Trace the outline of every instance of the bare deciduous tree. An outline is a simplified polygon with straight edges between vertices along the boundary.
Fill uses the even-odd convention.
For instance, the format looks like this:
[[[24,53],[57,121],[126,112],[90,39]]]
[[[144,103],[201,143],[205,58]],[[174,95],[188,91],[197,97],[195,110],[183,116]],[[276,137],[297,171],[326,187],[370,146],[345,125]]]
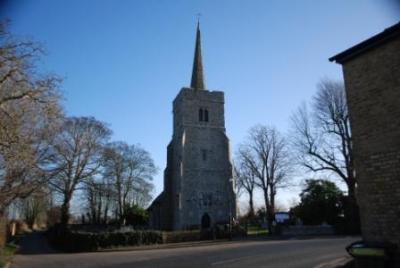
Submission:
[[[153,161],[148,152],[136,145],[129,145],[123,142],[113,142],[108,145],[104,152],[103,164],[104,168],[104,175],[113,185],[116,204],[116,208],[118,219],[123,222],[125,213],[125,209],[136,202],[148,202],[152,188],[152,184],[148,183],[153,179],[153,175],[157,172]]]
[[[22,200],[21,201],[21,209],[22,215],[26,223],[28,224],[29,228],[33,229],[36,223],[40,228],[39,224],[45,224],[47,219],[46,218],[46,214],[49,207],[49,194],[47,190],[43,189],[38,189],[32,194],[28,197]]]
[[[16,199],[26,197],[45,181],[49,178],[48,164],[52,157],[49,149],[58,126],[59,119],[62,115],[59,103],[58,85],[60,81],[57,77],[49,75],[40,75],[36,73],[35,60],[41,56],[42,50],[35,42],[16,40],[7,30],[7,23],[1,22],[0,27],[0,217],[8,205]]]
[[[238,156],[242,161],[242,162],[254,175],[256,179],[256,184],[263,192],[265,204],[267,212],[267,217],[269,232],[272,235],[272,224],[274,220],[275,206],[275,197],[279,188],[288,186],[288,179],[291,169],[291,164],[287,150],[285,140],[275,128],[259,125],[250,129],[247,141],[241,145],[238,151]]]
[[[252,218],[255,216],[254,205],[254,191],[256,187],[256,184],[255,175],[252,170],[241,157],[240,153],[238,153],[236,157],[235,166],[235,173],[237,181],[236,180],[238,189],[239,192],[243,190],[245,191],[249,198],[249,210],[247,214],[248,218]]]
[[[89,223],[96,224],[107,223],[109,211],[112,209],[113,202],[113,191],[112,184],[103,177],[97,180],[92,176],[85,184],[84,190],[84,194],[87,202],[88,208]]]
[[[65,119],[61,131],[57,134],[54,150],[55,157],[52,165],[56,173],[53,180],[51,181],[51,185],[63,198],[61,209],[61,224],[66,225],[69,220],[69,214],[70,202],[75,191],[80,184],[88,180],[98,173],[101,163],[102,152],[107,141],[111,135],[111,131],[107,128],[105,124],[92,117],[72,117]]]
[[[347,186],[350,205],[348,215],[353,222],[358,222],[358,213],[355,196],[356,178],[354,167],[353,158],[352,139],[349,119],[348,108],[346,100],[344,84],[341,82],[329,80],[324,80],[319,83],[317,93],[313,101],[311,114],[308,111],[306,105],[302,105],[292,117],[293,133],[293,143],[297,153],[299,163],[309,170],[315,172],[330,172],[334,174],[344,182]]]
[[[143,180],[139,180],[135,185],[133,195],[133,204],[138,206],[139,207],[144,208],[149,204],[152,199],[152,193],[154,189],[154,184],[149,181]]]

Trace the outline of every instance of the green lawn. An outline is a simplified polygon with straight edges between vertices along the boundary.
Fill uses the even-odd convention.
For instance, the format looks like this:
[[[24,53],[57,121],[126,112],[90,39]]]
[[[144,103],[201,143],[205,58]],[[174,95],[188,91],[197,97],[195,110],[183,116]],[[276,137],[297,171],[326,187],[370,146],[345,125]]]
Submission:
[[[264,228],[262,228],[259,226],[252,225],[247,227],[247,235],[266,235],[268,234],[268,230]]]

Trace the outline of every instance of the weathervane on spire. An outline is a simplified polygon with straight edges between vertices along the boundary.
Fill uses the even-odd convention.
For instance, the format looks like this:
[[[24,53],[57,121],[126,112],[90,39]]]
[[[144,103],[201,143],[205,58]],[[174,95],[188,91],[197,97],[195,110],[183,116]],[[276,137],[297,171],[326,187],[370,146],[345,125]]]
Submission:
[[[197,13],[196,16],[197,16],[197,20],[198,24],[200,23],[200,19],[202,15],[201,13]]]

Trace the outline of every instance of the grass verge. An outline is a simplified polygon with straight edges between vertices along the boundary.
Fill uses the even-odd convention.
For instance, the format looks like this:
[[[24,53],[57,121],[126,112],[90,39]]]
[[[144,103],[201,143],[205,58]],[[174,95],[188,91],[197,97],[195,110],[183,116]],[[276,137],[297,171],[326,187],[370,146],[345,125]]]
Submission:
[[[15,253],[17,249],[17,246],[13,244],[8,244],[2,249],[0,249],[0,268],[2,268],[10,261],[12,257]]]

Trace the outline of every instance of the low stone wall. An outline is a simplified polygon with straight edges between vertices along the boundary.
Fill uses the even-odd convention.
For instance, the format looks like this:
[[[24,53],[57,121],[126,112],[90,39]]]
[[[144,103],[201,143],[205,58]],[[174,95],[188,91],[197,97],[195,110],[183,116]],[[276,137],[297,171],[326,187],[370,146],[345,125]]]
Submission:
[[[282,232],[281,234],[285,236],[297,236],[318,235],[331,235],[335,234],[333,226],[327,225],[322,225],[318,226],[287,226],[282,228]]]
[[[163,243],[176,243],[183,242],[196,241],[200,241],[202,237],[201,233],[198,229],[193,231],[181,231],[167,232],[163,232],[162,235],[163,239]]]

